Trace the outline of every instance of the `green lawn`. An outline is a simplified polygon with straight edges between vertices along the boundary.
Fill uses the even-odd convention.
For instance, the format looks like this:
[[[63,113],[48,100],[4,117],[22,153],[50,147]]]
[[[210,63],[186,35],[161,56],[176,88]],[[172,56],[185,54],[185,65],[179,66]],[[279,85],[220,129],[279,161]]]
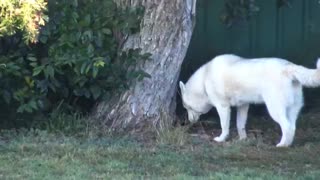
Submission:
[[[235,136],[235,129],[230,140],[222,145],[212,142],[212,131],[205,134],[192,132],[186,133],[183,128],[178,128],[175,133],[169,132],[165,136],[147,140],[142,140],[138,138],[110,135],[101,137],[77,137],[37,130],[27,131],[0,131],[0,179],[103,179],[190,179],[320,179],[320,141],[319,122],[315,119],[299,125],[294,146],[290,148],[276,148],[275,145],[280,138],[278,129],[273,127],[267,128],[262,128],[261,132],[251,129],[249,135],[249,139],[245,141],[238,141]],[[167,144],[165,140],[170,136],[174,139],[185,138]],[[302,120],[312,119],[311,115]],[[181,133],[185,133],[182,137]]]

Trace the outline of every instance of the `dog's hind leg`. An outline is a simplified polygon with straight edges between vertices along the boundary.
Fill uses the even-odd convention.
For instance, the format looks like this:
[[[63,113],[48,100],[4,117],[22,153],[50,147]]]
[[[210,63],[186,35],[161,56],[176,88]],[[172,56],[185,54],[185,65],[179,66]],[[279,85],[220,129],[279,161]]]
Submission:
[[[228,136],[229,134],[230,120],[231,108],[228,106],[216,106],[216,108],[220,118],[220,122],[222,130],[222,134],[221,132],[220,136],[214,138],[215,141],[220,142],[224,142]]]
[[[245,105],[238,106],[237,109],[237,128],[239,136],[240,141],[241,140],[246,139],[247,136],[245,127],[246,125],[248,112],[249,108],[249,104],[245,104]]]
[[[273,119],[275,121],[280,125],[282,132],[282,136],[281,141],[275,146],[280,147],[287,147],[291,145],[292,144],[295,133],[295,124],[291,123],[287,116],[287,110],[288,108],[283,100],[282,102],[280,97],[280,99],[274,98],[269,99],[271,98],[265,100],[266,104],[267,107],[270,115]]]
[[[299,114],[301,109],[303,106],[303,99],[302,88],[300,87],[299,89],[295,89],[294,94],[294,103],[288,107],[287,111],[287,115],[289,119],[290,122],[295,125]]]

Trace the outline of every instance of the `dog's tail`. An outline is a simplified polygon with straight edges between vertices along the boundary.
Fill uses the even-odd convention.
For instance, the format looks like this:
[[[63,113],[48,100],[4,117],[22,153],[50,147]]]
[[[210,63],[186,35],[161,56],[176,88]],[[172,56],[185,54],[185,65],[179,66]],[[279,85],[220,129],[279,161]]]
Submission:
[[[302,84],[303,86],[310,87],[316,87],[320,86],[320,58],[318,58],[317,63],[317,68],[315,69],[309,69],[305,67],[298,65],[290,65],[288,69],[287,68],[287,73],[291,74],[292,75],[294,80],[296,80]]]

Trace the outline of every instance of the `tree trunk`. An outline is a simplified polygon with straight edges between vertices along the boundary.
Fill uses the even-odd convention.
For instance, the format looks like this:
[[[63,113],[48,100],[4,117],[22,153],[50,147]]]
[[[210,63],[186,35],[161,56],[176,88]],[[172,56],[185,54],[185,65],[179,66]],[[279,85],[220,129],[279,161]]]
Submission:
[[[161,114],[174,116],[175,104],[176,85],[178,80],[181,65],[184,58],[190,42],[195,20],[195,10],[196,0],[113,0],[120,6],[145,6],[145,11],[144,18],[142,22],[140,33],[129,37],[125,43],[123,48],[141,48],[143,52],[147,52],[152,54],[152,60],[142,63],[143,70],[150,74],[152,78],[147,78],[137,84],[119,97],[110,102],[104,102],[98,105],[94,113],[95,117],[113,130],[119,131],[124,129],[135,130],[148,125],[157,125],[161,119]]]

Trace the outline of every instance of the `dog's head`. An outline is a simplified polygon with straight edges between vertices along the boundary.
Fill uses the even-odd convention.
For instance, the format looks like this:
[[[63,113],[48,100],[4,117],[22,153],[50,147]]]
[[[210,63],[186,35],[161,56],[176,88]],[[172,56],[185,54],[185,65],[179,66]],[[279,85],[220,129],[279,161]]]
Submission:
[[[182,100],[183,106],[187,111],[188,115],[188,118],[191,123],[194,123],[198,121],[201,114],[203,114],[207,113],[210,109],[211,107],[206,100],[202,98],[198,95],[191,91],[187,89],[185,85],[180,80],[179,85],[180,87]]]

